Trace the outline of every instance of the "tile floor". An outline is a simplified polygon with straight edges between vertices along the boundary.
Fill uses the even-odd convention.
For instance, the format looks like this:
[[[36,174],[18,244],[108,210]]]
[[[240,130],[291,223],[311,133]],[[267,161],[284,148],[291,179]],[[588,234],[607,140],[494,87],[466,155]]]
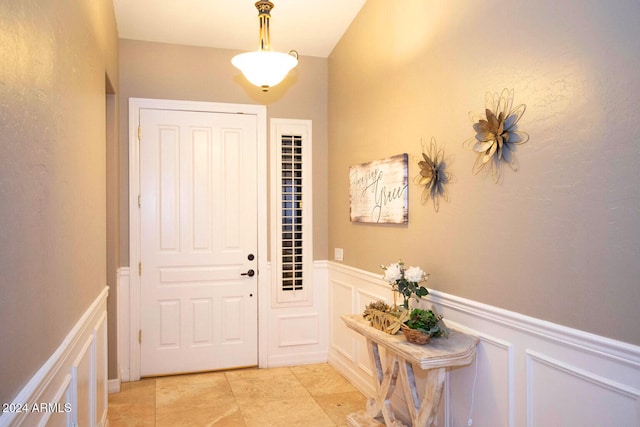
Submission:
[[[247,369],[144,379],[138,382],[123,383],[119,393],[109,394],[108,427],[156,426],[231,427],[303,427],[346,426],[346,415],[365,408],[366,398],[342,376],[328,364],[316,364],[299,366],[268,369]]]

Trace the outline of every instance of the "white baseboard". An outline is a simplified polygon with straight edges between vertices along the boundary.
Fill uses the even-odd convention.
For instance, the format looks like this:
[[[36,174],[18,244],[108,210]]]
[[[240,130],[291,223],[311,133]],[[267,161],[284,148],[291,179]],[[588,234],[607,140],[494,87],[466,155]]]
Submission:
[[[439,416],[441,426],[467,425],[468,413],[473,412],[473,425],[498,427],[611,425],[640,426],[640,347],[537,319],[433,290],[422,304],[425,308],[435,305],[450,326],[461,329],[480,337],[476,361],[471,366],[449,370],[444,393],[444,403]],[[329,262],[329,285],[330,335],[329,362],[366,394],[372,396],[372,373],[363,339],[347,329],[339,315],[361,313],[367,303],[379,299],[391,300],[393,295],[378,275],[336,263]]]
[[[364,376],[356,370],[354,365],[348,358],[338,357],[338,353],[335,351],[330,351],[328,357],[328,363],[346,378],[362,393],[366,396],[375,396],[376,393],[373,381],[371,376]]]
[[[115,393],[119,393],[121,389],[121,383],[120,379],[111,379],[109,380],[108,381],[108,393],[110,394]]]
[[[105,426],[107,414],[107,328],[106,303],[109,287],[105,287],[64,339],[62,343],[13,400],[14,408],[28,408],[28,411],[11,411],[0,414],[0,427],[11,426],[42,426],[46,425],[75,426]]]
[[[269,368],[288,366],[292,366],[312,364],[325,363],[328,361],[328,356],[327,352],[320,352],[316,353],[299,353],[287,355],[277,355],[269,357]]]

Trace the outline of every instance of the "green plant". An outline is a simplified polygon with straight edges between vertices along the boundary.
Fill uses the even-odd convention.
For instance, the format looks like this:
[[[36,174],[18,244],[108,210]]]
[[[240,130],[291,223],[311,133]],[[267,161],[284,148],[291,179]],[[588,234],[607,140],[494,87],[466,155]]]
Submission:
[[[447,336],[448,332],[442,321],[441,323],[442,316],[436,315],[433,311],[416,308],[411,311],[409,319],[404,323],[409,327],[420,331],[434,337]]]

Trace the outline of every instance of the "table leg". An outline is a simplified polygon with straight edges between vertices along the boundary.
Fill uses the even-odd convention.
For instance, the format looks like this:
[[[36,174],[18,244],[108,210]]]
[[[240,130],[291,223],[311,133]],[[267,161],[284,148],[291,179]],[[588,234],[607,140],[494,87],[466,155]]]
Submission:
[[[399,364],[397,356],[387,352],[387,359],[386,367],[383,368],[378,345],[370,340],[366,340],[371,363],[375,370],[374,375],[376,390],[376,395],[374,399],[369,399],[367,406],[367,413],[374,418],[383,417],[386,426],[400,426],[403,424],[396,419],[391,407],[391,398],[394,391],[398,376]]]
[[[437,415],[441,399],[444,384],[446,368],[439,368],[428,370],[424,391],[422,398],[420,399],[417,392],[415,378],[412,365],[408,362],[402,361],[400,372],[401,372],[401,382],[409,410],[413,427],[431,427]]]

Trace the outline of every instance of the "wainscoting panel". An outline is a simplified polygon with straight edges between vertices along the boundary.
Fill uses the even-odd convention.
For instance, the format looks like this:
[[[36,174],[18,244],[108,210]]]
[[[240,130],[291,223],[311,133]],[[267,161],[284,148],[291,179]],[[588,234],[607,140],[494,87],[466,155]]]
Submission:
[[[264,333],[258,335],[267,337],[267,342],[265,346],[267,353],[266,357],[267,367],[290,366],[303,364],[322,363],[327,361],[328,335],[329,335],[327,318],[328,314],[327,277],[327,264],[323,261],[315,261],[314,265],[311,303],[307,305],[296,305],[288,306],[280,304],[271,304],[267,314],[267,324],[260,324],[258,328],[265,328]],[[271,275],[271,267],[267,273]],[[268,301],[273,300],[267,295]],[[271,283],[271,277],[266,282]]]
[[[73,407],[78,408],[74,413],[73,424],[78,426],[85,425],[91,425],[92,416],[91,411],[90,404],[95,398],[92,392],[91,376],[92,364],[92,348],[95,344],[93,335],[87,339],[72,366],[72,390],[75,390],[73,402]]]
[[[528,415],[527,426],[554,425],[562,426],[569,425],[618,426],[637,425],[640,397],[637,390],[575,367],[533,351],[527,351],[527,401]],[[560,402],[552,400],[557,395],[573,396]],[[636,424],[629,424],[629,420],[636,420]]]
[[[12,410],[0,414],[0,427],[11,426],[86,426],[90,427],[107,425],[107,340],[106,303],[109,287],[105,287],[98,297],[82,316],[57,349],[20,392],[10,405]]]
[[[94,325],[94,329],[93,333],[95,342],[95,355],[94,359],[95,382],[91,390],[95,395],[95,419],[103,425],[105,425],[108,406],[108,345],[107,322],[107,315],[105,311]],[[105,390],[105,393],[98,393],[98,390]],[[104,419],[99,418],[104,417]]]
[[[282,315],[278,316],[278,329],[279,347],[296,346],[316,345],[320,343],[319,335],[320,331],[319,318],[319,313],[304,313],[300,314]]]
[[[354,297],[355,293],[354,286],[337,280],[329,284],[329,298],[334,307],[330,308],[332,312],[343,313],[353,312]],[[341,356],[347,359],[351,362],[355,362],[355,343],[351,336],[341,333],[343,326],[341,321],[336,321],[333,317],[329,317],[329,324],[331,340],[334,351],[339,352]]]
[[[370,364],[365,339],[346,327],[339,316],[346,314],[361,313],[370,301],[382,300],[392,304],[393,296],[389,288],[382,286],[376,282],[376,276],[363,271],[343,266],[334,262],[329,262],[328,288],[329,292],[329,323],[331,332],[329,346],[329,362],[367,396],[375,396],[375,389],[373,383],[373,370]]]
[[[313,272],[313,293],[310,304],[289,306],[283,305],[272,306],[272,291],[269,285],[260,291],[259,316],[259,364],[262,368],[326,362],[329,336],[328,318],[327,263],[323,261],[315,261]],[[109,381],[114,383],[113,390],[118,391],[120,382],[137,381],[139,370],[139,345],[137,341],[139,325],[139,292],[131,288],[130,271],[125,267],[118,270],[118,362],[120,378]],[[271,284],[271,269],[268,263],[265,273],[264,283]],[[345,301],[352,301],[353,297],[349,294]]]
[[[72,408],[72,398],[71,375],[66,375],[63,380],[53,398],[46,401],[56,402],[56,408]],[[65,426],[72,425],[72,416],[71,412],[57,411],[52,413],[48,420],[46,420],[46,424],[42,424],[40,425],[55,426]]]
[[[453,369],[449,371],[447,395],[449,417],[452,426],[466,425],[469,417],[473,419],[473,425],[481,426],[488,425],[495,427],[507,427],[513,425],[513,388],[511,381],[513,374],[513,344],[485,334],[475,334],[480,338],[476,359],[472,365]],[[474,408],[493,408],[489,411],[474,411],[470,414],[472,403]],[[450,327],[464,328],[452,322],[448,322]],[[483,390],[479,393],[477,384],[484,384]]]
[[[117,297],[117,347],[118,351],[117,362],[117,370],[119,374],[118,378],[109,380],[115,382],[115,386],[110,388],[110,392],[118,392],[120,389],[120,382],[126,382],[130,381],[130,348],[131,340],[130,335],[133,328],[137,331],[139,325],[131,326],[130,289],[130,271],[129,267],[119,267],[117,274],[117,284],[118,288]]]
[[[480,340],[476,359],[471,365],[450,370],[447,376],[442,410],[438,418],[438,426],[466,426],[470,417],[474,426],[508,427],[573,426],[640,426],[640,347],[598,336],[429,289],[431,294],[420,303],[421,308],[435,307],[444,317],[449,326],[477,336]],[[365,394],[373,396],[373,380],[363,339],[345,326],[340,319],[340,315],[361,313],[369,300],[382,299],[389,302],[392,296],[389,286],[381,278],[382,274],[374,274],[330,261],[328,267],[330,338],[329,345],[329,362]],[[393,401],[399,405],[399,417],[407,416],[403,399],[397,389]]]

